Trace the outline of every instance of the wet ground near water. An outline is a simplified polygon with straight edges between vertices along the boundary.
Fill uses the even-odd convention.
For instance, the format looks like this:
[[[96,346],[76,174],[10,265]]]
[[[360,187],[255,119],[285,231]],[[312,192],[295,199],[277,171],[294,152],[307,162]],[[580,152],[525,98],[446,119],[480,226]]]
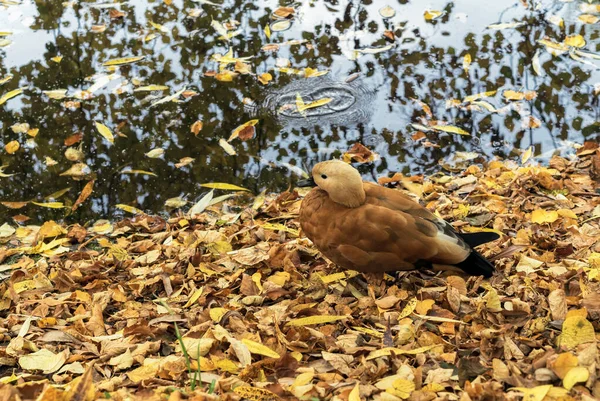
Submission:
[[[567,155],[574,153],[573,143],[599,139],[599,85],[600,10],[586,1],[505,1],[483,2],[479,0],[441,1],[332,1],[316,0],[292,2],[226,0],[217,5],[204,1],[133,1],[103,4],[80,1],[0,1],[0,133],[0,220],[9,221],[12,216],[25,215],[35,222],[50,218],[83,221],[117,217],[128,213],[117,207],[120,203],[153,213],[172,212],[164,202],[177,197],[194,202],[207,191],[200,183],[219,182],[242,186],[253,192],[286,190],[298,177],[298,167],[339,156],[358,141],[377,153],[381,158],[360,168],[368,180],[397,171],[407,174],[432,174],[462,159],[488,160],[496,156],[519,159],[530,148],[533,162],[543,162],[556,153]],[[233,58],[248,57],[249,74],[239,74],[228,82],[215,76],[221,67],[233,71],[233,66],[214,60],[231,49]],[[293,7],[290,29],[265,33],[276,8]],[[259,119],[251,138],[235,138],[223,146],[235,128],[252,119]],[[296,101],[298,92],[307,104],[324,96],[333,100],[299,115]],[[107,60],[141,56],[145,59],[113,68],[102,66]],[[92,195],[73,212],[72,206],[90,181],[94,180]],[[295,73],[306,68],[328,72],[322,77],[308,77]],[[98,132],[97,121],[110,129],[114,143]],[[161,91],[133,91],[148,85],[165,85]],[[218,37],[227,29],[239,33],[228,40]],[[498,91],[469,101],[465,97],[487,91]],[[438,127],[454,127],[467,136],[445,131]],[[203,128],[195,134],[190,127],[199,120]],[[264,83],[257,78],[271,73],[272,80]],[[49,202],[60,202],[61,209],[47,208]],[[158,100],[188,90],[162,103]],[[9,95],[21,87],[23,92]]]

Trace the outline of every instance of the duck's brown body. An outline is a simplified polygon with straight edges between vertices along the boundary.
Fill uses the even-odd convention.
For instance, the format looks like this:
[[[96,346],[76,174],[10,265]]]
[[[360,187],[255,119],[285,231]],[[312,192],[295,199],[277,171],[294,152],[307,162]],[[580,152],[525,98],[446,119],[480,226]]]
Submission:
[[[366,196],[364,201],[359,207],[347,207],[331,200],[327,192],[317,187],[312,190],[303,201],[300,213],[300,222],[302,229],[306,235],[324,255],[343,268],[366,272],[376,272],[415,269],[424,262],[454,265],[459,265],[472,255],[482,259],[490,267],[481,271],[475,268],[469,272],[468,267],[460,266],[471,274],[491,275],[493,267],[471,248],[451,226],[399,191],[364,182],[363,186]]]

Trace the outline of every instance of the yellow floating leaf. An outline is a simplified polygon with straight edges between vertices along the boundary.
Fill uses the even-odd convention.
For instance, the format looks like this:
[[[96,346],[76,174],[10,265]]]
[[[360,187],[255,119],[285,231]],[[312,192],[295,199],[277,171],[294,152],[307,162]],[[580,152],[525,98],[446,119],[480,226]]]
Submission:
[[[408,302],[402,311],[397,318],[399,320],[404,318],[408,316],[413,313],[413,312],[416,308],[418,303],[418,301],[416,297],[412,297]]]
[[[533,146],[531,146],[522,154],[521,159],[522,164],[525,164],[531,157],[533,153]]]
[[[463,61],[463,67],[464,71],[468,73],[468,71],[472,61],[471,55],[468,53],[464,56]]]
[[[259,76],[258,75],[258,79],[263,85],[267,85],[273,78],[271,74],[269,73],[264,73]]]
[[[49,202],[45,203],[35,202],[32,201],[31,203],[41,207],[56,209],[64,208],[65,207],[63,203],[61,202]]]
[[[267,39],[270,39],[271,35],[271,31],[269,25],[267,25],[269,24],[265,25],[264,30],[265,36],[266,34]]]
[[[0,98],[0,105],[4,104],[5,103],[9,100],[23,93],[23,89],[19,88],[20,89],[16,89],[7,93],[1,97]]]
[[[582,37],[584,36],[577,34],[579,35],[571,35],[566,37],[564,41],[564,44],[568,46],[573,47],[579,48],[584,47],[586,43],[584,38]]]
[[[250,191],[247,189],[236,185],[225,183],[213,183],[215,182],[211,183],[200,184],[200,186],[208,188],[224,190],[243,191]]]
[[[592,342],[595,342],[595,334],[593,325],[583,316],[569,316],[563,321],[562,332],[558,338],[558,345],[567,349],[571,349],[580,344]]]
[[[219,141],[219,145],[224,149],[226,153],[232,156],[236,155],[237,153],[231,144],[223,138],[220,138]]]
[[[238,137],[239,137],[240,132],[241,132],[245,129],[250,126],[254,126],[260,121],[257,119],[253,119],[239,126],[235,129],[232,132],[230,136],[227,141],[229,142]]]
[[[387,5],[379,9],[379,14],[384,18],[393,18],[396,12],[395,11],[391,6]]]
[[[175,208],[179,208],[184,206],[188,203],[187,202],[186,200],[181,198],[182,197],[173,197],[175,198],[170,198],[165,201],[165,205],[166,207]]]
[[[56,57],[52,57],[51,60],[52,61],[56,63],[60,63],[62,61],[63,57],[64,56],[54,56]]]
[[[242,343],[246,345],[249,351],[254,354],[257,354],[272,358],[280,358],[280,355],[276,352],[268,347],[260,343],[247,339],[242,339]]]
[[[305,111],[305,110],[313,108],[320,107],[329,103],[334,99],[332,98],[322,98],[307,104],[302,104],[302,106],[298,107],[298,111],[301,112]]]
[[[203,123],[201,120],[197,120],[197,121],[193,123],[190,129],[191,133],[192,132],[196,137],[202,129],[203,127]]]
[[[112,144],[114,143],[114,137],[110,129],[106,126],[98,122],[95,122],[96,129],[97,129],[100,134]]]
[[[563,380],[563,387],[569,391],[575,384],[585,382],[589,379],[589,372],[587,368],[583,367],[576,367],[568,371]]]
[[[150,158],[158,158],[164,155],[164,149],[160,148],[155,148],[157,149],[153,149],[144,155]]]
[[[157,91],[162,91],[167,90],[170,88],[168,86],[160,85],[149,85],[147,86],[142,86],[135,89],[134,92],[138,92]]]
[[[20,145],[18,141],[14,140],[5,145],[5,149],[8,154],[13,154],[18,151],[18,150],[20,147]]]
[[[458,127],[450,125],[435,125],[430,127],[431,129],[445,132],[455,134],[470,136],[470,133]]]
[[[277,32],[284,31],[290,28],[291,26],[291,21],[286,19],[287,20],[282,20],[275,22],[270,26],[270,30],[273,32]]]
[[[128,170],[123,170],[122,169],[121,174],[132,174],[136,175],[138,174],[145,175],[158,176],[154,173],[149,171],[136,169],[132,169]]]
[[[444,12],[443,11],[431,10],[427,10],[424,12],[424,16],[425,20],[429,21],[434,20],[444,15]]]
[[[348,316],[324,315],[317,315],[301,318],[293,319],[289,321],[286,325],[295,326],[300,326],[321,324],[330,323],[348,318]]]
[[[540,224],[553,223],[560,217],[556,211],[548,211],[541,209],[537,209],[531,212],[531,221],[534,223]]]
[[[134,57],[129,57],[113,59],[107,61],[103,63],[103,66],[114,66],[133,63],[137,62],[144,59],[146,57],[144,56],[138,56]]]
[[[2,78],[0,78],[0,85],[2,85],[10,81],[13,77],[13,76],[14,75],[8,74]]]
[[[117,208],[133,214],[142,214],[145,213],[141,210],[132,206],[127,205],[123,204],[117,204],[115,207]]]
[[[578,19],[582,22],[588,24],[594,24],[600,21],[600,18],[596,16],[589,14],[581,14],[583,15],[579,15]]]

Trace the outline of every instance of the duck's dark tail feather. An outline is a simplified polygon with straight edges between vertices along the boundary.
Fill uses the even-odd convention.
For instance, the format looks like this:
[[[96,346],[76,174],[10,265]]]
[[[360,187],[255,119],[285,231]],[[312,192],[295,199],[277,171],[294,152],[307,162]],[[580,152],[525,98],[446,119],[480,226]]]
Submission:
[[[475,276],[482,275],[486,277],[491,277],[495,269],[491,263],[475,250],[472,250],[469,256],[463,261],[455,265],[467,273]]]
[[[467,233],[460,233],[459,235],[463,240],[466,243],[473,248],[479,245],[496,240],[501,237],[497,233],[491,232],[485,232],[481,232]]]

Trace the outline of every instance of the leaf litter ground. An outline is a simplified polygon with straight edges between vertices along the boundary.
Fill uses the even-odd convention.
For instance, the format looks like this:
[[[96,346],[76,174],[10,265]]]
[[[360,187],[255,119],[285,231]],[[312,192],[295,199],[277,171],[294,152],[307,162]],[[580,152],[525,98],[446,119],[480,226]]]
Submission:
[[[482,247],[481,252],[495,261],[498,271],[494,278],[467,277],[447,269],[380,276],[339,270],[327,262],[299,231],[297,216],[303,193],[291,192],[254,198],[244,191],[216,200],[206,198],[195,216],[183,215],[167,219],[143,214],[117,222],[99,221],[88,226],[64,226],[50,220],[41,226],[5,225],[0,227],[1,310],[0,395],[1,400],[235,400],[316,399],[337,400],[590,400],[600,398],[600,360],[598,352],[600,325],[600,151],[597,144],[585,143],[571,160],[555,156],[545,168],[525,159],[524,166],[511,161],[491,161],[482,168],[468,160],[469,167],[429,177],[381,177],[380,183],[407,192],[462,231],[494,230],[503,234],[502,239]],[[375,156],[359,144],[344,156],[345,160],[368,161]]]

